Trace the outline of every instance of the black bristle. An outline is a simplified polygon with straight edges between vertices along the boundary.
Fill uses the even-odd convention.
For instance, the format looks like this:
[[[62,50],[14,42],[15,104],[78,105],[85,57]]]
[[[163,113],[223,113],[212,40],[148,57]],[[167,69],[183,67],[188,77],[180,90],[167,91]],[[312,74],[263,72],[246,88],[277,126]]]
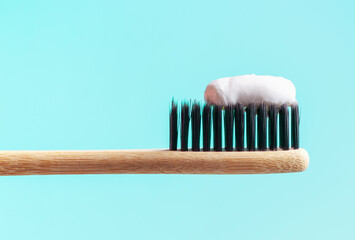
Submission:
[[[213,127],[214,145],[214,151],[222,151],[222,107],[218,106],[213,106]]]
[[[194,102],[192,106],[191,116],[192,132],[192,151],[200,151],[200,138],[201,120],[201,116],[200,107],[199,103],[195,102]]]
[[[258,110],[258,126],[257,130],[258,134],[258,150],[265,151],[267,148],[267,144],[266,146],[267,140],[267,116],[266,107],[263,102],[259,107]]]
[[[203,151],[210,151],[211,133],[211,109],[210,105],[206,104],[203,109],[202,116],[203,134]]]
[[[253,102],[246,105],[239,103],[233,105],[221,106],[205,104],[203,106],[198,102],[185,101],[181,103],[181,108],[173,98],[169,113],[169,148],[172,152],[178,150],[178,141],[180,141],[180,151],[189,151],[189,146],[194,151],[201,151],[201,147],[205,151],[211,151],[211,139],[213,134],[213,151],[242,151],[246,150],[251,151],[264,151],[268,150],[275,151],[279,149],[285,150],[299,148],[299,126],[300,120],[299,111],[299,107],[297,103],[290,106],[284,104],[280,106],[274,104],[268,105],[264,103],[257,105]],[[189,145],[190,137],[193,144]],[[191,133],[189,132],[190,124],[191,120]],[[202,146],[201,145],[201,133],[203,141]]]
[[[278,133],[277,124],[277,119],[278,113],[277,106],[275,105],[270,105],[269,108],[269,149],[272,150],[277,150],[277,131]]]
[[[237,104],[235,107],[235,132],[236,146],[236,150],[238,151],[242,151],[244,148],[244,106],[240,104]]]
[[[172,150],[177,150],[177,146],[178,130],[178,123],[177,110],[177,106],[173,99],[170,112],[170,140],[169,149]]]
[[[187,151],[188,149],[188,136],[189,130],[190,114],[189,109],[190,107],[188,103],[183,103],[181,107],[181,123],[180,121],[181,129],[181,151]]]
[[[228,105],[224,110],[224,127],[225,133],[224,131],[225,137],[225,150],[228,151],[233,151],[233,134],[234,114],[233,107],[230,105]]]
[[[291,108],[291,140],[292,148],[297,149],[299,148],[299,111],[298,104],[294,104]]]
[[[255,151],[255,124],[256,112],[255,105],[254,103],[250,103],[247,108],[246,110],[247,114],[247,149],[250,151]]]
[[[289,115],[288,108],[286,104],[285,104],[280,107],[279,115],[279,119],[280,137],[280,148],[284,150],[288,150],[289,148]]]

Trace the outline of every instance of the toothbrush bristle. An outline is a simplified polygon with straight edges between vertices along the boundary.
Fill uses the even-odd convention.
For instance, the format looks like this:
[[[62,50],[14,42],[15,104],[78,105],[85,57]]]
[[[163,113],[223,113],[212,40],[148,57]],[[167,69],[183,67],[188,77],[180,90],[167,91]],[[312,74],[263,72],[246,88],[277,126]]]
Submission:
[[[281,150],[295,149],[299,149],[299,108],[297,104],[293,104],[290,108],[286,103],[280,106],[271,104],[269,105],[262,103],[259,105],[252,103],[245,105],[238,103],[234,105],[221,106],[205,104],[203,105],[195,101],[191,107],[191,102],[182,102],[179,112],[176,102],[172,101],[170,112],[170,150],[178,150],[177,144],[180,131],[180,151],[189,151],[189,144],[192,151],[200,151],[201,145],[203,151],[242,151],[246,150],[251,151],[262,151],[283,149]],[[189,134],[190,121],[191,119],[191,134]],[[211,149],[211,137],[213,142],[213,149]],[[202,129],[202,145],[201,142],[201,127]],[[190,144],[189,141],[190,135],[192,140]]]
[[[255,151],[255,130],[256,112],[255,105],[254,103],[250,103],[247,108],[246,110],[247,116],[247,150],[251,151]]]
[[[213,148],[214,146],[214,151],[222,151],[222,107],[218,106],[213,106],[213,144],[214,142]]]
[[[299,109],[297,104],[295,104],[291,106],[291,136],[292,136],[291,140],[291,144],[292,148],[297,149],[299,148]]]
[[[277,150],[277,146],[278,126],[277,118],[278,114],[277,106],[275,105],[271,105],[269,108],[269,149],[272,150]]]
[[[235,132],[236,146],[236,150],[239,151],[243,151],[244,149],[244,106],[241,104],[236,104],[235,109]]]
[[[201,119],[200,104],[199,104],[196,102],[194,102],[192,106],[191,116],[192,130],[192,151],[200,151],[200,135],[201,123]]]
[[[171,106],[170,113],[170,144],[169,149],[172,150],[177,150],[177,146],[178,130],[178,119],[177,106],[173,99]]]
[[[288,108],[286,104],[285,104],[280,107],[279,118],[280,137],[280,148],[284,150],[288,150],[289,148],[289,113]]]
[[[266,107],[264,103],[262,103],[258,108],[258,118],[257,123],[258,143],[258,150],[263,151],[265,151],[267,147],[267,118]]]
[[[209,104],[205,104],[203,108],[202,118],[203,132],[203,151],[210,151],[211,133],[211,107]]]
[[[189,128],[190,118],[190,114],[189,109],[190,111],[190,105],[186,102],[182,104],[181,109],[181,120],[180,124],[181,128],[181,151],[187,151],[188,149],[188,138]]]
[[[224,110],[224,124],[225,146],[225,150],[228,151],[233,151],[233,133],[234,115],[234,110],[232,106],[230,105],[228,105]]]

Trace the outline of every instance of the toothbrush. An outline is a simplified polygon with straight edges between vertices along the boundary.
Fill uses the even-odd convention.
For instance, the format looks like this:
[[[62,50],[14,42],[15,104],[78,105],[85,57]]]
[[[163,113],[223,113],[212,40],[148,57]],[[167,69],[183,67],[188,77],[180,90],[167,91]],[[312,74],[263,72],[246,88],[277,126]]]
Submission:
[[[205,92],[206,104],[202,105],[194,101],[192,105],[184,101],[179,109],[177,105],[173,100],[170,110],[170,136],[169,149],[153,150],[85,150],[63,151],[0,151],[0,175],[39,175],[62,174],[256,174],[300,172],[308,169],[309,159],[307,151],[299,147],[299,109],[291,85],[282,78],[263,76],[264,82],[260,82],[260,76],[248,75],[232,78],[215,80],[208,85]],[[262,85],[270,83],[285,87],[277,89]],[[189,134],[191,130],[191,149],[189,149]],[[224,134],[224,149],[222,145],[222,130]],[[180,131],[180,149],[178,149],[178,137]],[[202,144],[199,142],[202,134]],[[246,83],[245,77],[249,79]]]

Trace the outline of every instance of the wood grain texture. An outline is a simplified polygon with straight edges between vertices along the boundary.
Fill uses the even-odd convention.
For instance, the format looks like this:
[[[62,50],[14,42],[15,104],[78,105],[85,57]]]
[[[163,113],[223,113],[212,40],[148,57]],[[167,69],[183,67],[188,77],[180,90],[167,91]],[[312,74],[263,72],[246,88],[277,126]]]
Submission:
[[[303,149],[296,149],[298,150],[253,152],[188,152],[161,150],[110,150],[56,151],[0,151],[0,175],[39,175],[62,174],[256,174],[302,172],[308,167],[309,161],[308,153]]]

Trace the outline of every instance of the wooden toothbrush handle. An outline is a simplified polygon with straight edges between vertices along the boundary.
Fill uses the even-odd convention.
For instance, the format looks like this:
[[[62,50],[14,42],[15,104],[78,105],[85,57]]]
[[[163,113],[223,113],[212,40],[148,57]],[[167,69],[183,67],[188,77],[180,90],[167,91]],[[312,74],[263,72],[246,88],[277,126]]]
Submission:
[[[296,149],[298,150],[253,152],[188,152],[161,150],[93,150],[71,151],[0,151],[0,175],[39,175],[62,174],[256,174],[302,172],[308,167],[309,159],[308,153],[303,149]]]

